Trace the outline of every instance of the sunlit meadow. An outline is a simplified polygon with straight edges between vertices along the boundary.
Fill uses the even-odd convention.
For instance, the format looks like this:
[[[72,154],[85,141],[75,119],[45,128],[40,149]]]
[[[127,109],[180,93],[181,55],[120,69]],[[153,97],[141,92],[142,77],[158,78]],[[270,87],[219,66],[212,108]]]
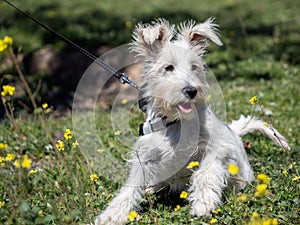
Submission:
[[[198,12],[217,17],[225,45],[220,49],[211,48],[206,60],[220,82],[226,102],[228,121],[238,118],[241,113],[256,116],[265,121],[265,125],[271,129],[273,125],[288,139],[291,150],[278,147],[262,136],[255,134],[248,135],[244,138],[246,150],[257,178],[241,192],[228,191],[222,199],[223,204],[216,209],[209,218],[194,218],[189,215],[188,192],[184,190],[168,202],[162,200],[160,194],[146,195],[146,201],[142,203],[144,211],[133,210],[128,215],[128,224],[236,224],[259,225],[300,224],[300,161],[299,136],[300,126],[299,57],[291,46],[300,45],[299,30],[300,22],[297,8],[291,0],[285,4],[278,1],[267,1],[256,8],[259,1],[247,2],[241,1],[221,1],[211,4],[207,0],[203,9],[198,1],[187,1],[183,7],[182,2],[176,1],[171,5],[162,2],[145,3],[145,7],[140,7],[142,12],[135,14],[135,10],[127,9],[122,1],[116,1],[114,5],[121,5],[125,10],[112,15],[126,18],[119,24],[120,36],[113,32],[99,37],[104,44],[107,39],[114,39],[116,44],[122,44],[129,40],[132,25],[141,20],[146,20],[159,16],[171,17],[180,13],[180,19],[192,16],[199,19]],[[26,74],[19,56],[44,45],[43,33],[37,32],[31,39],[26,30],[16,30],[17,25],[7,18],[21,19],[7,8],[0,21],[8,22],[12,26],[0,28],[0,85],[2,108],[3,113],[0,125],[0,224],[86,224],[92,222],[94,218],[116,194],[124,180],[113,180],[101,171],[96,171],[88,164],[80,151],[80,144],[73,132],[70,109],[60,113],[56,106],[44,101],[36,90],[36,80]],[[121,134],[119,130],[112,130],[110,122],[110,111],[98,108],[96,121],[98,130],[105,131],[102,138],[105,146],[92,146],[99,155],[108,151],[112,152],[120,164],[124,164],[129,150],[117,139]],[[74,17],[83,18],[92,6],[85,6],[70,16],[69,21],[74,25],[77,21],[82,27],[76,36],[72,26],[67,28],[67,34],[79,40],[86,38],[94,45],[95,37],[94,22],[83,26],[81,20]],[[68,3],[55,0],[52,6],[45,1],[33,4],[23,5],[27,10],[33,5],[32,12],[43,10],[50,24],[51,16],[66,13],[63,9],[67,5],[74,8],[83,2]],[[137,107],[132,108],[130,126],[137,132],[139,124],[144,119],[142,114]],[[228,164],[229,175],[239,182],[245,182],[239,179],[239,169],[236,165]],[[109,14],[112,7],[109,1],[102,1],[101,10]],[[109,18],[102,19],[101,29],[105,30],[107,26],[115,26]],[[196,170],[201,162],[191,161],[186,168]],[[139,6],[139,1],[132,1],[133,9]],[[85,132],[86,137],[100,134]],[[128,104],[127,99],[123,99],[122,106]],[[237,19],[233,22],[227,18],[231,16]],[[188,8],[188,4],[194,5],[193,9]],[[60,48],[61,44],[56,42],[56,47]]]

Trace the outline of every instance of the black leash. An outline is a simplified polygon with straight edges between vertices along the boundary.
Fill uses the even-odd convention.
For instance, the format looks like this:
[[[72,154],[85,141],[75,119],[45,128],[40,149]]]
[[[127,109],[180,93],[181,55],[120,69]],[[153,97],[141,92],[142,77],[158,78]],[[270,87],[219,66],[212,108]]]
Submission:
[[[115,76],[122,84],[126,83],[135,88],[139,90],[140,90],[140,87],[129,79],[127,74],[126,73],[117,71],[102,60],[98,58],[89,52],[70,40],[65,37],[54,30],[48,26],[42,23],[30,15],[26,13],[7,0],[1,0],[15,9],[23,15],[30,19],[51,33],[55,35],[65,42],[66,43],[71,46],[76,50],[83,54],[84,55],[92,61],[97,63],[97,64],[108,72]]]

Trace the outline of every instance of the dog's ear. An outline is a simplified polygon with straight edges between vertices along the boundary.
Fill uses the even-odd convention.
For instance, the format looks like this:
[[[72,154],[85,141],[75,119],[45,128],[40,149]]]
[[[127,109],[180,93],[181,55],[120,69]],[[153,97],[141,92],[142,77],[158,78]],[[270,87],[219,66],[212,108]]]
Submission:
[[[141,23],[137,25],[133,34],[133,38],[134,40],[131,44],[131,51],[137,53],[138,56],[143,56],[145,57],[152,56],[158,53],[165,43],[169,42],[172,39],[174,31],[174,26],[171,26],[167,21],[163,19],[159,19],[151,24],[141,24]]]
[[[205,50],[208,44],[208,40],[210,40],[221,47],[222,43],[218,35],[217,29],[218,25],[213,22],[215,21],[211,18],[209,19],[202,23],[197,24],[196,25],[194,21],[189,21],[186,23],[181,24],[179,34],[177,38],[179,40],[186,42],[193,47],[198,47],[199,51],[200,49]]]

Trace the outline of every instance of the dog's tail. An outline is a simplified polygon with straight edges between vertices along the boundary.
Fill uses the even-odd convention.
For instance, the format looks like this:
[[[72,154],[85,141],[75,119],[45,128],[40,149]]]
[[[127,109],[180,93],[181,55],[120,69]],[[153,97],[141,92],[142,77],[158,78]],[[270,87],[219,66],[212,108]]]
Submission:
[[[273,142],[282,147],[285,149],[289,150],[290,148],[285,137],[278,132],[278,130],[264,122],[250,116],[244,117],[246,116],[241,115],[240,119],[238,120],[233,121],[229,126],[231,129],[241,137],[248,133],[253,133],[251,132],[257,131],[261,133],[272,140]]]

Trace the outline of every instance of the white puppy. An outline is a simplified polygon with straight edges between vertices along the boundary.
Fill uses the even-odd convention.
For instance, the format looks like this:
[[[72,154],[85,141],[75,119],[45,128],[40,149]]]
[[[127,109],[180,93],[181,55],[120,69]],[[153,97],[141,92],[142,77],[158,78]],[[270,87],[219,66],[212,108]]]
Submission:
[[[165,20],[159,20],[150,24],[140,24],[136,27],[131,50],[144,62],[143,78],[145,82],[142,92],[142,102],[146,102],[143,108],[147,117],[142,129],[144,135],[139,137],[132,152],[131,162],[132,166],[129,178],[118,194],[101,214],[95,219],[95,224],[116,225],[126,223],[128,213],[134,208],[138,207],[138,202],[146,192],[168,187],[171,192],[185,190],[189,193],[188,198],[191,206],[190,213],[194,216],[207,216],[220,204],[223,191],[229,186],[235,186],[237,190],[241,189],[246,185],[230,178],[227,167],[229,163],[238,166],[239,170],[238,178],[250,183],[254,176],[240,137],[249,132],[260,131],[276,143],[288,149],[289,147],[284,137],[274,128],[265,127],[263,122],[254,118],[241,116],[239,120],[227,125],[218,119],[210,109],[207,99],[209,87],[206,81],[205,65],[202,58],[209,40],[218,45],[223,45],[216,32],[217,25],[210,19],[203,23],[197,24],[192,21],[181,24],[177,30]],[[200,162],[198,168],[193,170],[185,168],[192,161]]]

